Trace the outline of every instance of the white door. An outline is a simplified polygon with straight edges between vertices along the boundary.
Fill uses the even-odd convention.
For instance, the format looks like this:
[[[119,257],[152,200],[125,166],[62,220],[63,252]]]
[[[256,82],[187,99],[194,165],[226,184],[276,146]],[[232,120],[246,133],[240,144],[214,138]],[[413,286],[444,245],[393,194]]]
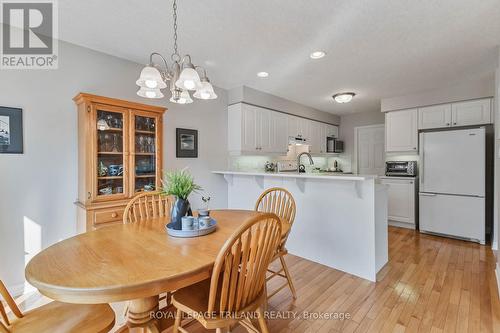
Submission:
[[[418,109],[418,115],[419,129],[440,128],[447,127],[451,126],[452,118],[451,104],[444,104],[440,105],[436,105],[427,107],[423,107]]]
[[[357,173],[370,175],[383,175],[385,171],[384,133],[384,125],[375,125],[371,126],[359,127],[355,128],[355,141],[356,148],[355,157],[357,168]]]
[[[425,193],[420,193],[419,204],[419,226],[420,230],[476,240],[484,244],[485,238],[485,198],[450,195],[445,195]]]
[[[418,151],[418,132],[417,109],[410,109],[408,110],[386,112],[385,116],[386,134],[386,151],[389,152]]]
[[[491,123],[491,99],[480,99],[482,100],[477,100],[461,102],[452,104],[452,114],[453,126],[466,126],[471,125],[486,124]]]
[[[440,193],[444,194],[467,195],[484,196],[485,182],[485,128],[470,129],[421,133],[420,138],[421,151],[420,156],[420,192]]]

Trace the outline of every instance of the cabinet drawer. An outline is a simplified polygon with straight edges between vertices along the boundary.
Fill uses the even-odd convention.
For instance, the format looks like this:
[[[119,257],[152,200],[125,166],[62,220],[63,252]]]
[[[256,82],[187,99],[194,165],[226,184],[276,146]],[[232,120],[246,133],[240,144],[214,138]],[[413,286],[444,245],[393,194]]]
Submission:
[[[124,208],[109,208],[111,209],[96,210],[94,213],[94,224],[98,224],[114,222],[122,221],[123,218]]]

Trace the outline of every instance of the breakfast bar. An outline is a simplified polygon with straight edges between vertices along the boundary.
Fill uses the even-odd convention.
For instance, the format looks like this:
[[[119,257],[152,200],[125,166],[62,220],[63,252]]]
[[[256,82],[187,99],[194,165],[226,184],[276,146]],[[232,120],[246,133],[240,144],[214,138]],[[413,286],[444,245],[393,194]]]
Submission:
[[[253,209],[256,199],[263,190],[274,187],[283,187],[293,194],[297,207],[297,216],[286,246],[291,254],[352,274],[371,281],[376,281],[376,274],[388,261],[387,212],[387,196],[385,186],[377,183],[377,177],[369,175],[336,175],[316,173],[305,174],[226,171],[213,171],[226,179],[228,190],[228,207],[232,209]]]

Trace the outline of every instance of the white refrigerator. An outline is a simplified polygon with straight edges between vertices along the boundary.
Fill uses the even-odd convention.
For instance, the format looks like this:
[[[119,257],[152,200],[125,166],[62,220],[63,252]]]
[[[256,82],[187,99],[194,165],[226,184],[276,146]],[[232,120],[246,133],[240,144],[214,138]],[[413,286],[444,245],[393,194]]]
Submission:
[[[419,224],[420,231],[434,233],[467,239],[485,244],[485,173],[486,135],[485,128],[475,128],[457,130],[420,133],[420,151]]]

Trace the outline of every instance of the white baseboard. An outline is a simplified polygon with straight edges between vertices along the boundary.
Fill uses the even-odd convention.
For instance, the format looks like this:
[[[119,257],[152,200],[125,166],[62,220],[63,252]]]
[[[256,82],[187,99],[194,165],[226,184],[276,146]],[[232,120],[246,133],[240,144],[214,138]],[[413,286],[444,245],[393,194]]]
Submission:
[[[9,292],[13,297],[17,297],[23,295],[25,292],[25,284],[23,283],[21,284],[19,284],[6,286]]]
[[[399,222],[399,221],[388,220],[388,225],[391,226],[415,230],[416,228],[414,223]]]
[[[37,289],[32,286],[29,283],[25,282],[25,283],[13,285],[6,286],[10,294],[14,297],[22,296],[23,295],[34,291]]]
[[[495,239],[492,243],[492,250],[493,250],[497,251],[498,249],[498,243]]]
[[[500,266],[498,262],[496,264],[495,274],[496,272],[497,286],[497,290],[499,294],[499,298],[500,296]]]

